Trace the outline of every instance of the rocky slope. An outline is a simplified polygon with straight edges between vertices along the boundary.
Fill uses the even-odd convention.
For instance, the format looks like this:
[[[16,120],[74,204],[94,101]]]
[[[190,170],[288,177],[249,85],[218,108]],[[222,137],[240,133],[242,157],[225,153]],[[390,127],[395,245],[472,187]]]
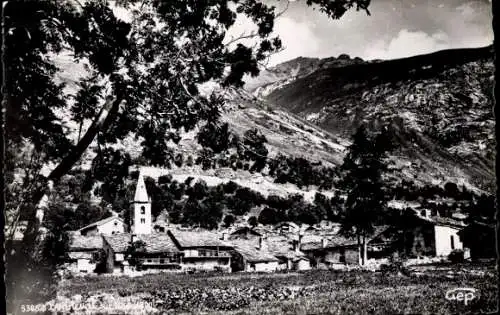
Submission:
[[[393,132],[398,147],[393,156],[399,170],[404,177],[414,178],[416,182],[437,184],[449,181],[485,188],[494,180],[494,141],[493,130],[494,126],[492,89],[493,85],[493,52],[491,47],[484,48],[447,50],[435,53],[390,61],[360,62],[354,64],[323,66],[296,78],[283,78],[270,84],[264,81],[261,87],[253,87],[255,95],[318,126],[336,136],[348,139],[362,122],[374,129],[386,123]],[[265,87],[267,93],[261,93]]]
[[[492,94],[493,74],[492,51],[488,48],[454,50],[390,61],[365,61],[345,55],[325,59],[297,58],[266,71],[245,86],[254,93],[245,90],[231,91],[226,95],[228,100],[222,115],[222,121],[228,122],[231,131],[241,136],[247,129],[256,128],[266,136],[270,158],[280,154],[303,157],[313,162],[321,161],[324,166],[340,166],[350,142],[350,137],[360,123],[364,122],[374,129],[385,123],[389,123],[395,137],[397,148],[392,155],[394,177],[411,180],[418,184],[442,185],[449,181],[475,189],[485,189],[494,178],[493,165],[493,135]],[[177,174],[205,175],[240,181],[243,186],[258,188],[263,179],[246,171],[202,172],[195,167],[173,167]],[[183,135],[179,144],[175,145],[178,152],[196,157],[201,148],[196,139],[196,130]],[[82,72],[71,70],[73,66],[66,60],[58,61],[61,68],[60,79],[72,87]],[[138,140],[130,139],[119,144],[134,157],[140,154]],[[284,191],[290,188],[276,184],[272,191]],[[94,154],[88,154],[85,159],[88,163]],[[272,183],[272,177],[265,180]]]

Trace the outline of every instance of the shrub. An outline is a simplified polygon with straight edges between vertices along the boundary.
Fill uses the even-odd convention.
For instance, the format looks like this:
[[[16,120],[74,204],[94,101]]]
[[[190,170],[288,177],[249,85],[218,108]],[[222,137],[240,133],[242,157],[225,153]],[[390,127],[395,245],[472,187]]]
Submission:
[[[464,254],[463,250],[461,250],[457,249],[459,250],[454,250],[449,254],[448,259],[450,262],[455,263],[459,263],[464,261]]]

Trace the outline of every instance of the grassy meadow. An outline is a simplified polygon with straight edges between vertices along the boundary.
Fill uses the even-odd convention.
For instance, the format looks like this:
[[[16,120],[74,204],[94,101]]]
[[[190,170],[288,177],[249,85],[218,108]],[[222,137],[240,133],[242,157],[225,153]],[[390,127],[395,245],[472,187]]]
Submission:
[[[482,313],[495,312],[497,305],[497,278],[494,266],[478,266],[458,265],[453,267],[443,266],[417,268],[410,276],[364,271],[322,271],[318,270],[296,273],[250,274],[197,274],[193,275],[164,273],[146,275],[134,278],[122,277],[79,277],[62,281],[59,288],[58,303],[84,303],[96,298],[101,301],[112,298],[115,305],[121,303],[130,304],[131,299],[135,301],[146,301],[151,308],[141,313],[192,314],[394,314],[449,314]],[[458,288],[475,288],[479,294],[466,305],[461,301],[450,301],[445,298],[446,291]],[[111,312],[127,314],[127,310],[117,307]]]

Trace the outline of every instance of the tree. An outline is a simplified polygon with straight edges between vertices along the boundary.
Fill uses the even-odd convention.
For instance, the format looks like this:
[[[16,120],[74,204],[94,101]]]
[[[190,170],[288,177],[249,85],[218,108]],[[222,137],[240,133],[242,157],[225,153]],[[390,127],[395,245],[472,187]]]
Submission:
[[[235,221],[235,220],[234,216],[229,214],[225,216],[223,222],[224,222],[224,226],[227,228],[231,226]]]
[[[347,194],[347,199],[345,203],[345,207],[341,222],[341,232],[347,235],[354,235],[357,237],[360,259],[360,263],[364,265],[367,258],[367,237],[373,233],[374,229],[374,225],[382,215],[386,201],[386,197],[383,188],[382,174],[386,170],[387,166],[385,162],[386,153],[389,148],[386,136],[382,133],[374,137],[369,137],[364,126],[360,126],[356,132],[352,143],[341,167],[342,174],[341,185]]]
[[[255,216],[251,216],[250,218],[249,216],[248,223],[252,228],[255,228],[258,224],[257,218]]]
[[[260,213],[258,217],[258,222],[264,225],[273,224],[279,223],[278,222],[278,215],[277,211],[273,208],[269,207],[265,207]]]
[[[230,144],[229,140],[230,136],[229,127],[228,123],[225,123],[220,126],[215,123],[208,123],[202,128],[198,134],[197,139],[199,144],[205,147],[212,149],[214,153],[219,153],[228,149]]]
[[[145,242],[141,240],[137,240],[133,241],[131,240],[126,250],[126,258],[130,264],[131,266],[135,266],[138,269],[142,268],[141,267],[141,262],[139,258],[139,256],[140,256],[146,252],[146,244]]]
[[[246,170],[255,171],[261,171],[265,167],[267,159],[268,151],[264,144],[267,143],[267,139],[256,129],[249,129],[244,134],[243,148],[240,148],[241,156],[248,160],[254,161],[253,167],[245,166]]]
[[[133,134],[141,140],[141,158],[152,165],[169,165],[174,155],[168,141],[179,142],[179,132],[193,130],[200,122],[217,120],[224,99],[215,93],[203,96],[199,89],[200,84],[212,81],[224,88],[243,86],[243,75],[258,75],[260,65],[273,53],[281,49],[281,39],[271,37],[276,16],[275,8],[255,0],[162,1],[156,0],[120,0],[113,3],[129,11],[129,22],[118,18],[109,1],[31,0],[27,1],[10,1],[3,3],[4,65],[5,86],[3,103],[6,110],[5,136],[8,150],[29,149],[36,153],[36,162],[31,165],[37,176],[30,179],[17,203],[29,220],[23,243],[23,251],[28,257],[38,236],[38,223],[35,213],[43,196],[50,192],[52,184],[70,171],[89,151],[91,145],[103,148]],[[76,63],[84,64],[87,72],[73,84],[74,91],[68,93],[55,79],[58,69],[52,57],[63,52],[69,53]],[[340,18],[350,7],[367,10],[370,0],[307,0],[308,5],[317,4],[322,11],[332,18]],[[257,26],[254,33],[228,39],[226,33],[236,22],[237,14],[246,16]],[[48,174],[40,174],[43,164],[56,165]],[[5,164],[11,166],[10,173],[19,171],[14,159]],[[253,43],[246,45],[241,40],[253,38]],[[76,130],[65,126],[67,121],[76,126]],[[5,156],[15,159],[15,153]]]

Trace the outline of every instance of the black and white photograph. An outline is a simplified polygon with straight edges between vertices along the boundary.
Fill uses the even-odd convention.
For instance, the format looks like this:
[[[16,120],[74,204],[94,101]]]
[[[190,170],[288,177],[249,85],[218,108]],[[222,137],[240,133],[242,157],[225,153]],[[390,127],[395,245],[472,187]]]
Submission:
[[[204,314],[208,315],[317,314],[496,314],[498,306],[495,103],[495,0],[2,0],[2,150],[4,276],[6,308],[0,314]]]

